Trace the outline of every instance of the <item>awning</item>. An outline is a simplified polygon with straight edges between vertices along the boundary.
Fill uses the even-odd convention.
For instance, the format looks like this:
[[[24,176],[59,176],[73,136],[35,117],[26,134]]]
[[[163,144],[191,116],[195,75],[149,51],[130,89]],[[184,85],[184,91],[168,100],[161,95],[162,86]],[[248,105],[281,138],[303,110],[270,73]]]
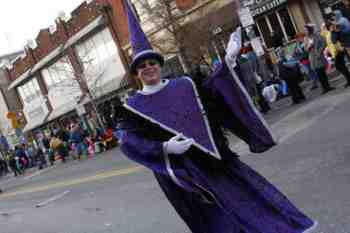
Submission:
[[[70,112],[76,109],[77,105],[77,103],[73,101],[70,102],[59,107],[53,110],[49,115],[46,121],[47,122],[53,121],[54,120],[64,115],[65,114]],[[85,104],[89,102],[89,98],[87,97],[85,97],[82,102],[81,104]]]
[[[61,45],[59,46],[38,62],[35,64],[31,71],[31,75],[33,74],[55,58],[56,57],[60,55],[63,51],[63,45]]]
[[[19,85],[28,78],[30,77],[31,73],[31,69],[30,69],[24,73],[15,80],[9,85],[8,90],[12,90],[10,89],[17,87]]]
[[[48,113],[46,114],[42,117],[36,120],[32,120],[27,123],[23,130],[23,132],[26,132],[36,128],[44,124],[45,122],[45,120],[48,115]]]
[[[57,118],[65,114],[74,110],[75,110],[76,106],[77,106],[76,103],[72,102],[61,106],[57,108],[52,111],[47,119],[48,123],[49,122],[56,119]]]

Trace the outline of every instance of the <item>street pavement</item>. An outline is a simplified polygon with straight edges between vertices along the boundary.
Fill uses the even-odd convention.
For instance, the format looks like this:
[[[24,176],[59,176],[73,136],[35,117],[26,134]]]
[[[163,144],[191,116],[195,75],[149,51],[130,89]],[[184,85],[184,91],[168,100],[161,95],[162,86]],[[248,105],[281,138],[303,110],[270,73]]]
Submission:
[[[185,233],[189,231],[170,205],[156,183],[151,172],[126,159],[118,148],[82,162],[71,161],[40,172],[35,171],[16,179],[10,178],[0,181],[0,186],[5,192],[0,195],[0,233],[177,233]],[[279,142],[278,146],[263,154],[252,155],[247,150],[245,145],[232,138],[232,147],[242,155],[241,159],[267,178],[280,189],[300,208],[308,215],[320,223],[316,233],[350,233],[350,141],[350,126],[349,122],[350,106],[350,89],[343,89],[341,79],[337,84],[337,90],[325,95],[320,95],[320,90],[311,91],[307,90],[308,101],[302,104],[290,106],[290,100],[286,98],[274,104],[272,112],[265,116]]]

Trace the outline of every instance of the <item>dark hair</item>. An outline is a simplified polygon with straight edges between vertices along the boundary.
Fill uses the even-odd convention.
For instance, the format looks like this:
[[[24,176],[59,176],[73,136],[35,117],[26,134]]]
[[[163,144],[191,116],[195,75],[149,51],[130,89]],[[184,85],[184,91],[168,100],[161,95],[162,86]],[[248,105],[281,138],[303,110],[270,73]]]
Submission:
[[[314,27],[311,25],[307,25],[309,24],[305,25],[305,29],[310,33],[308,34],[312,34],[310,35],[314,34]]]
[[[326,20],[325,25],[326,29],[329,30],[330,30],[330,28],[332,24],[333,23],[329,20]]]
[[[128,82],[130,85],[134,90],[138,90],[142,89],[142,84],[140,80],[136,77],[136,75],[131,74],[130,72],[127,77]]]

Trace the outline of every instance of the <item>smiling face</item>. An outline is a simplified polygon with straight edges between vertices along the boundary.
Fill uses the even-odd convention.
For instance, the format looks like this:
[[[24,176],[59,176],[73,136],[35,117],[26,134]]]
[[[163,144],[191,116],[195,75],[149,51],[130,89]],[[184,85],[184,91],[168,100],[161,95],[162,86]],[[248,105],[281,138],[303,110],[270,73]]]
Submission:
[[[154,59],[146,59],[136,66],[137,76],[138,79],[145,85],[155,85],[159,83],[161,78],[161,67],[158,61]]]

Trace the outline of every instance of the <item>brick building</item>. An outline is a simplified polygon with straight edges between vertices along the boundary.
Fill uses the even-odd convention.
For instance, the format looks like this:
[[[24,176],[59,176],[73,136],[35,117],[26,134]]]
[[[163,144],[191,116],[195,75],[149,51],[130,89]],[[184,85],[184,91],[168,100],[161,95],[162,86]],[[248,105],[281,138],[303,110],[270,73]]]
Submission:
[[[16,90],[20,98],[27,124],[23,130],[28,131],[34,129],[58,119],[63,119],[68,116],[77,117],[76,109],[82,105],[86,107],[88,113],[92,112],[91,99],[101,102],[116,95],[123,98],[126,92],[126,84],[127,68],[131,52],[128,36],[128,26],[123,4],[124,0],[86,0],[67,16],[62,14],[56,19],[54,25],[40,31],[36,38],[25,47],[25,56],[15,60],[7,70],[11,83],[9,89]],[[166,59],[165,70],[184,72],[190,71],[188,64],[196,64],[195,58],[200,56],[208,64],[212,64],[223,57],[229,36],[232,31],[232,0],[180,0],[169,1],[171,15],[178,20],[174,25],[178,25],[176,31],[183,41],[174,41],[174,34],[169,33],[169,24],[157,23],[144,5],[140,4],[143,0],[132,1],[135,11],[144,30],[150,39],[155,49],[160,50]],[[305,22],[321,21],[322,17],[319,8],[313,7],[316,0],[311,1],[299,0],[265,0],[251,6],[257,25],[258,33],[269,48],[269,37],[271,30],[280,29],[287,41],[293,39],[294,34],[301,31]],[[157,1],[144,1],[150,9],[157,10]],[[179,10],[178,3],[185,7]]]
[[[95,0],[93,1],[85,1],[68,15],[62,14],[56,19],[53,26],[40,30],[35,40],[29,41],[25,47],[25,55],[13,61],[7,70],[11,83],[8,90],[16,90],[21,102],[27,123],[24,128],[25,132],[38,128],[51,122],[60,121],[66,117],[77,117],[76,107],[84,105],[88,113],[92,111],[91,100],[97,100],[110,98],[116,95],[123,96],[125,84],[126,69],[127,65],[125,56],[120,49],[119,43],[126,43],[125,32],[120,35],[116,31],[121,25],[114,13],[115,9],[107,1]]]
[[[168,34],[170,22],[156,25],[157,19],[154,19],[147,8],[153,9],[157,12],[157,1],[153,0],[131,0],[133,3],[143,28],[152,40],[154,47],[162,47],[163,51],[171,51],[172,47],[183,46],[182,52],[175,54],[166,54],[169,59],[174,60],[178,60],[180,64],[198,62],[196,59],[201,55],[207,63],[211,64],[216,61],[220,61],[224,55],[229,36],[232,31],[233,11],[233,0],[196,0],[186,0],[170,1],[172,17],[177,19],[176,26],[180,25],[178,32],[184,39],[175,45],[171,33]],[[257,34],[268,49],[272,47],[272,31],[282,36],[285,43],[288,44],[294,41],[296,35],[303,32],[305,23],[313,23],[320,27],[323,19],[319,0],[240,0],[241,4],[250,8],[253,17],[256,24],[254,28]],[[189,3],[189,7],[182,10],[175,6],[175,2]],[[156,40],[163,37],[168,37],[170,40]],[[161,45],[156,41],[162,41]],[[123,49],[128,49],[126,45]],[[166,46],[171,49],[164,48]]]

